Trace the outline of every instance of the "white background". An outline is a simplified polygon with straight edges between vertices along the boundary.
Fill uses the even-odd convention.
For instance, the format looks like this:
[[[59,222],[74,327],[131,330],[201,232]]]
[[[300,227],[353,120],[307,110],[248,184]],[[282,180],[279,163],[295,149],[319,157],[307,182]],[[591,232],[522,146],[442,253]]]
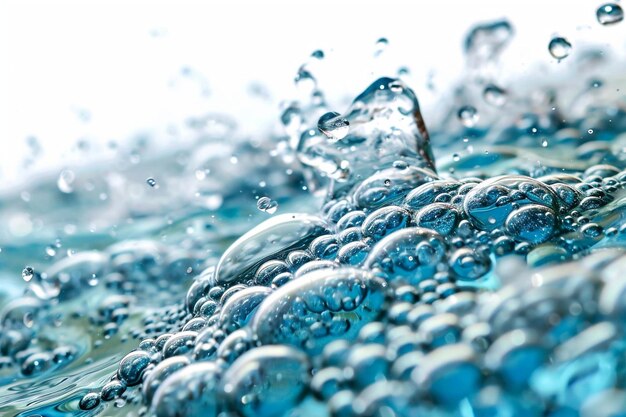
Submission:
[[[475,23],[507,16],[516,28],[516,38],[506,53],[505,76],[524,71],[532,65],[558,66],[547,52],[547,44],[555,33],[574,41],[610,38],[623,44],[626,22],[608,29],[595,21],[595,10],[601,3],[593,0],[469,1],[315,1],[255,2],[171,1],[46,1],[0,0],[0,184],[7,185],[29,177],[33,172],[61,167],[76,162],[75,148],[78,140],[87,139],[97,149],[112,140],[121,143],[140,132],[157,130],[184,121],[186,117],[217,110],[238,116],[243,133],[258,133],[260,125],[276,117],[279,101],[293,95],[293,76],[312,51],[322,48],[327,54],[320,78],[322,86],[337,103],[365,87],[382,64],[409,65],[427,120],[438,93],[426,91],[426,80],[430,72],[440,90],[461,71],[463,60],[461,47],[464,34]],[[260,81],[273,97],[270,101],[249,97],[249,83]],[[27,136],[36,136],[43,150],[34,163],[24,164],[32,150],[26,145]],[[390,40],[384,59],[372,60],[376,40],[383,36]],[[182,67],[192,68],[192,77],[180,76]],[[88,122],[80,120],[79,114],[90,114]],[[202,95],[206,86],[210,95]]]

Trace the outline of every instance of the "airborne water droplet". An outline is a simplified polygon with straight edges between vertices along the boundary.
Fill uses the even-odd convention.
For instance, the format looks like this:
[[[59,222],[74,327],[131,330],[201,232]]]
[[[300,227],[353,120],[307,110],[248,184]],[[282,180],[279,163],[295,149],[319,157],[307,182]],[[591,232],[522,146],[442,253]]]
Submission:
[[[285,108],[280,117],[281,122],[289,132],[290,131],[296,132],[302,124],[303,120],[302,114],[300,109],[296,103],[293,103]]]
[[[343,117],[337,112],[329,112],[321,116],[318,122],[318,129],[327,136],[330,140],[340,140],[346,137],[349,131],[349,123],[347,119]]]
[[[467,35],[464,44],[465,53],[470,60],[479,62],[495,58],[510,41],[512,39],[514,32],[513,26],[506,20],[495,21],[477,25],[472,28]]]
[[[476,109],[472,106],[464,106],[458,110],[458,117],[464,126],[469,127],[473,127],[477,122],[479,118],[479,115]]]
[[[147,178],[146,182],[150,187],[157,188],[157,183],[155,179],[151,177]]]
[[[483,92],[483,96],[486,102],[494,106],[501,106],[505,104],[507,98],[506,95],[507,94],[505,90],[501,88],[494,84],[490,84],[485,87]]]
[[[323,59],[325,56],[324,52],[321,50],[315,50],[311,55],[311,57],[315,58],[319,60]]]
[[[550,42],[548,46],[549,52],[555,59],[560,60],[566,58],[569,54],[571,50],[572,46],[570,42],[566,39],[562,37],[554,37]]]
[[[410,71],[408,67],[402,66],[404,67],[400,67],[397,71],[397,75],[400,77],[410,75]]]
[[[596,12],[596,16],[599,23],[603,25],[608,25],[617,23],[622,21],[624,17],[624,13],[622,8],[618,4],[612,3],[608,3],[599,7]]]
[[[317,81],[313,75],[305,65],[302,65],[299,69],[294,81],[297,87],[302,90],[312,93],[316,89],[317,85]]]
[[[258,199],[257,204],[257,208],[261,211],[271,214],[275,213],[278,207],[278,205],[276,201],[272,200],[268,197],[262,197]]]
[[[75,175],[73,171],[69,170],[62,170],[58,178],[57,182],[57,186],[61,192],[68,194],[72,193],[74,191],[73,184],[75,179]]]
[[[377,57],[381,55],[383,53],[389,43],[387,38],[382,37],[377,40],[376,44],[376,48],[374,56]]]
[[[26,266],[22,271],[22,277],[26,282],[30,282],[34,275],[34,273],[35,273],[33,268],[29,266]]]

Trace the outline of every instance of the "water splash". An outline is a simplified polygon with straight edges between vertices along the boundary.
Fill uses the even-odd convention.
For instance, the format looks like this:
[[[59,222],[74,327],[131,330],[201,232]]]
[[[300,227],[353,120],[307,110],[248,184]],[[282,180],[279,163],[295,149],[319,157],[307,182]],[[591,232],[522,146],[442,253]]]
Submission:
[[[96,202],[140,200],[126,218],[132,227],[116,224],[100,235],[87,214],[63,225],[63,240],[41,228],[37,216],[8,214],[12,236],[27,236],[33,229],[42,235],[20,249],[14,241],[2,249],[14,259],[13,273],[26,287],[24,293],[0,302],[0,410],[6,415],[279,416],[289,415],[352,416],[475,416],[485,414],[610,416],[624,409],[624,261],[626,162],[624,130],[626,115],[619,97],[607,93],[614,77],[595,77],[576,92],[575,82],[567,89],[500,84],[489,69],[514,35],[510,22],[499,21],[473,27],[465,42],[469,75],[441,107],[446,116],[426,129],[415,92],[399,79],[381,77],[357,96],[344,114],[329,112],[310,66],[300,68],[296,81],[311,101],[287,102],[280,119],[288,137],[272,137],[271,145],[223,141],[234,136],[227,123],[214,117],[193,122],[202,138],[170,168],[158,160],[161,193],[153,193],[157,181],[145,177],[144,157],[134,159],[138,170],[98,183],[98,176],[65,170],[47,186],[55,191],[45,208],[82,203],[85,193],[96,193]],[[569,58],[570,42],[555,37],[549,53],[563,65],[578,65]],[[322,203],[302,192],[316,180],[328,187]],[[21,210],[37,193],[32,192],[5,202]],[[181,209],[197,198],[203,200],[199,210]],[[41,266],[35,254],[51,257]],[[144,210],[151,198],[165,198]],[[327,59],[319,50],[311,58]],[[77,216],[88,209],[78,204]]]

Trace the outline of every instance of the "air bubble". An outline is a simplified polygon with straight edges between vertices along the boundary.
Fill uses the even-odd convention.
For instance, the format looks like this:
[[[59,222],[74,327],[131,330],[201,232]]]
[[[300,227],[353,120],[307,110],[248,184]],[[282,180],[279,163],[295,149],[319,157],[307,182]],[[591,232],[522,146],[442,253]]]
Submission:
[[[29,282],[31,281],[35,274],[35,272],[33,268],[29,266],[26,266],[22,271],[22,277],[24,281]]]

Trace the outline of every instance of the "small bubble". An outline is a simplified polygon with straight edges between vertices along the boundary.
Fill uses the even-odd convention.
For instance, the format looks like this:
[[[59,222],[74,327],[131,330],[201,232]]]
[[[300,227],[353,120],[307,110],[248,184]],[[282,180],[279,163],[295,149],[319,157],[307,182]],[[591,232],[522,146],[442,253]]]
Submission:
[[[593,134],[594,132],[594,130],[592,129],[588,129],[588,134]]]
[[[541,143],[541,146],[545,148],[546,147],[548,146],[548,140],[544,138]]]
[[[599,7],[596,12],[596,16],[599,23],[603,25],[608,25],[617,23],[622,21],[624,17],[624,13],[622,8],[618,4],[612,3],[608,3]]]
[[[34,276],[35,273],[33,268],[30,266],[26,266],[22,271],[22,277],[24,281],[29,282],[31,281]]]
[[[467,127],[472,127],[476,124],[479,119],[479,115],[475,107],[471,106],[462,106],[459,110],[457,115],[462,124]]]
[[[88,281],[88,284],[91,286],[95,286],[97,285],[99,281],[96,275],[97,274],[92,274],[92,275]]]
[[[196,179],[200,181],[205,179],[206,178],[206,174],[204,170],[199,169],[195,171],[195,175]]]
[[[55,256],[56,254],[56,250],[54,246],[52,245],[48,245],[45,249],[46,254],[51,257]]]
[[[146,179],[146,183],[151,187],[153,188],[157,188],[157,183],[155,179],[151,177],[150,177]]]
[[[408,164],[405,161],[399,160],[393,162],[393,167],[397,169],[403,170],[407,168],[408,168]]]
[[[452,155],[453,161],[458,162],[460,159],[460,155],[457,153],[455,153]]]
[[[278,207],[278,205],[276,201],[272,200],[268,197],[262,197],[258,199],[257,204],[257,209],[266,213],[271,214],[275,213]]]
[[[550,42],[548,46],[549,51],[552,56],[557,60],[561,60],[567,57],[571,50],[572,46],[570,42],[566,39],[562,37],[554,37]]]
[[[391,180],[389,179],[385,179],[384,182],[385,186],[389,187],[391,184]]]

